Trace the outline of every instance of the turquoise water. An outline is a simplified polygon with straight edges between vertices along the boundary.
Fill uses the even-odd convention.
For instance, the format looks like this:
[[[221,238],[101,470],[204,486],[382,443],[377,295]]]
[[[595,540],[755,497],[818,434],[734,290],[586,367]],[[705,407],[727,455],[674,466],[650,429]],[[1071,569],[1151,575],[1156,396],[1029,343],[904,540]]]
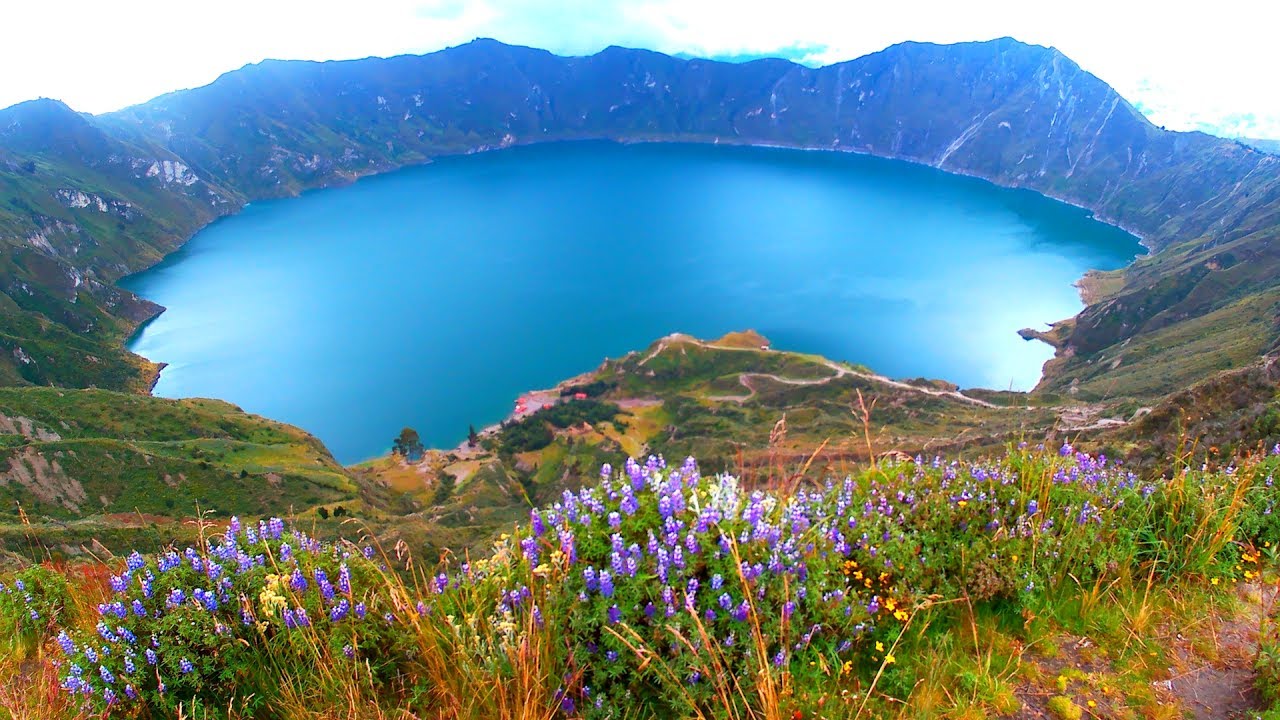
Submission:
[[[449,159],[286,200],[259,203],[211,225],[163,263],[120,284],[169,308],[131,341],[131,350],[167,364],[155,391],[165,397],[212,396],[313,431],[346,463],[383,453],[403,425],[416,427],[429,445],[451,446],[465,437],[469,423],[481,427],[503,418],[520,392],[553,384],[677,330],[706,338],[753,327],[776,345],[860,363],[895,377],[942,377],[966,386],[1027,389],[1034,385],[1051,349],[1016,336],[1017,329],[1069,317],[1082,307],[1072,283],[1088,268],[1120,268],[1141,251],[1135,238],[1062,203],[905,163],[850,155],[761,148],[585,143],[542,145]]]

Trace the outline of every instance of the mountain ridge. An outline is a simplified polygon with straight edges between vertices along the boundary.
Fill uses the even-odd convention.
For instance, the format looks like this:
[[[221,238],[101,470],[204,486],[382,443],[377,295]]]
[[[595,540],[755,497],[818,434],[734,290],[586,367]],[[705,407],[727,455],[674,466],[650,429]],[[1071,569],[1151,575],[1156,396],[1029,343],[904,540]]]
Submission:
[[[148,197],[118,198],[136,186],[102,194],[90,182],[42,188],[44,197],[66,191],[65,213],[36,213],[25,223],[12,223],[13,209],[0,207],[0,237],[47,256],[70,279],[80,273],[109,307],[138,302],[110,285],[115,278],[153,263],[211,220],[254,200],[286,196],[449,155],[535,142],[575,140],[734,142],[861,152],[914,162],[1036,192],[1089,209],[1099,218],[1139,235],[1156,254],[1135,264],[1110,295],[1089,306],[1069,331],[1046,385],[1064,387],[1096,370],[1083,361],[1139,333],[1161,331],[1178,314],[1194,318],[1222,309],[1222,301],[1186,301],[1219,281],[1213,273],[1240,263],[1221,258],[1223,246],[1262,255],[1280,220],[1268,208],[1280,193],[1280,158],[1202,133],[1176,133],[1158,129],[1110,87],[1057,50],[1004,39],[951,45],[907,42],[852,60],[815,69],[779,58],[735,64],[615,47],[588,56],[568,57],[483,39],[430,54],[329,62],[266,61],[226,73],[207,86],[168,94],[112,114],[74,117],[105,138],[108,147],[94,158],[56,133],[42,143],[0,141],[0,182],[38,159],[99,169],[129,158],[131,184],[159,181]],[[101,246],[128,245],[107,263],[69,259],[64,236],[75,235],[85,214],[117,201],[140,210],[114,231],[87,233]],[[114,322],[101,350],[105,355],[148,313],[132,312]],[[150,221],[152,242],[138,243],[136,225]],[[1173,277],[1179,293],[1152,292]],[[6,294],[23,274],[20,267],[4,285]],[[1241,287],[1268,286],[1259,275]],[[1171,299],[1181,310],[1160,316]]]

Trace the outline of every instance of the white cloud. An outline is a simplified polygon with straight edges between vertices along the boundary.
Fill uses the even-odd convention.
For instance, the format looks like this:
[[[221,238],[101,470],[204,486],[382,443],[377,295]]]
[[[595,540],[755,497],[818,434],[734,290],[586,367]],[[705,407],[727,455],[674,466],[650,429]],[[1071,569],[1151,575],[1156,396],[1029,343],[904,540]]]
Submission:
[[[1220,124],[1230,132],[1280,136],[1280,94],[1268,93],[1273,69],[1268,24],[1258,15],[1255,0],[1217,0],[1210,12],[1201,4],[1123,0],[1078,0],[1067,4],[1017,0],[939,0],[896,3],[810,0],[765,3],[748,0],[419,0],[223,0],[214,4],[187,0],[65,0],[58,2],[8,0],[0,11],[0,25],[8,30],[0,52],[0,106],[36,96],[60,97],[79,109],[101,112],[148,99],[165,91],[208,83],[220,73],[265,58],[333,59],[431,51],[482,36],[574,54],[590,53],[612,44],[712,55],[776,52],[800,47],[814,63],[853,58],[904,40],[953,42],[1011,35],[1025,41],[1056,46],[1144,107],[1158,123],[1181,129]]]

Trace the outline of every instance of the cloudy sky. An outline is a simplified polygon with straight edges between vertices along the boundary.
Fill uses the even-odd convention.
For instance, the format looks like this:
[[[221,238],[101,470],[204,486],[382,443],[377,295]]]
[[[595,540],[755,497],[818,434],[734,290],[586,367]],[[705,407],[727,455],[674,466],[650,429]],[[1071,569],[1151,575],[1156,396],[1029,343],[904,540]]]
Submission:
[[[480,37],[545,48],[563,54],[587,54],[613,44],[703,55],[778,54],[815,65],[850,59],[904,40],[953,42],[1011,35],[1023,41],[1055,46],[1118,89],[1159,123],[1175,129],[1207,129],[1230,136],[1280,137],[1280,93],[1275,92],[1274,32],[1261,0],[1216,0],[1212,3],[1136,0],[966,0],[867,2],[863,0],[241,0],[58,0],[0,0],[0,107],[35,97],[56,97],[82,111],[103,112],[140,102],[163,92],[206,84],[223,72],[266,58],[337,59],[433,51]]]

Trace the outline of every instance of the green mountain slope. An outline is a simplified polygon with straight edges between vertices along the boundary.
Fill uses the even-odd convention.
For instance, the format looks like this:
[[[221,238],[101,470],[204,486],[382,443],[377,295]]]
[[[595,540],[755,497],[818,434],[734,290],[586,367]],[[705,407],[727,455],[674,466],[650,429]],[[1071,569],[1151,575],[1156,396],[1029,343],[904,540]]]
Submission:
[[[210,400],[170,400],[99,390],[67,390],[51,388],[0,388],[0,523],[15,522],[20,512],[31,518],[73,519],[87,516],[140,513],[151,516],[187,517],[199,509],[221,513],[256,515],[294,507],[301,511],[315,505],[357,497],[357,485],[317,439],[295,428],[248,414],[225,402]]]
[[[429,55],[326,63],[270,61],[231,72],[206,87],[174,93],[111,115],[87,118],[49,100],[28,103],[0,112],[0,235],[9,246],[0,278],[6,296],[0,381],[138,389],[155,370],[118,349],[124,334],[158,309],[109,285],[121,275],[154,262],[211,219],[254,199],[283,196],[438,157],[522,143],[589,138],[757,143],[863,152],[910,160],[1062,198],[1143,235],[1156,254],[1139,262],[1071,327],[1047,389],[1089,393],[1157,395],[1202,375],[1202,364],[1181,365],[1159,355],[1124,354],[1129,373],[1112,376],[1117,348],[1136,337],[1167,345],[1189,333],[1184,324],[1219,312],[1207,338],[1248,328],[1255,341],[1223,361],[1230,367],[1265,350],[1276,338],[1230,311],[1274,286],[1280,158],[1207,134],[1166,132],[1151,124],[1108,86],[1054,50],[1006,39],[946,46],[912,43],[818,70],[775,59],[736,64],[677,59],[646,51],[611,48],[591,57],[566,58],[484,39]]]
[[[39,99],[0,111],[0,319],[0,380],[11,385],[27,384],[145,390],[156,369],[120,347],[128,332],[161,309],[112,285],[123,274],[159,260],[205,223],[231,208],[221,189],[196,178],[175,155],[151,143],[125,140],[104,130],[95,119],[79,115],[59,102]]]

